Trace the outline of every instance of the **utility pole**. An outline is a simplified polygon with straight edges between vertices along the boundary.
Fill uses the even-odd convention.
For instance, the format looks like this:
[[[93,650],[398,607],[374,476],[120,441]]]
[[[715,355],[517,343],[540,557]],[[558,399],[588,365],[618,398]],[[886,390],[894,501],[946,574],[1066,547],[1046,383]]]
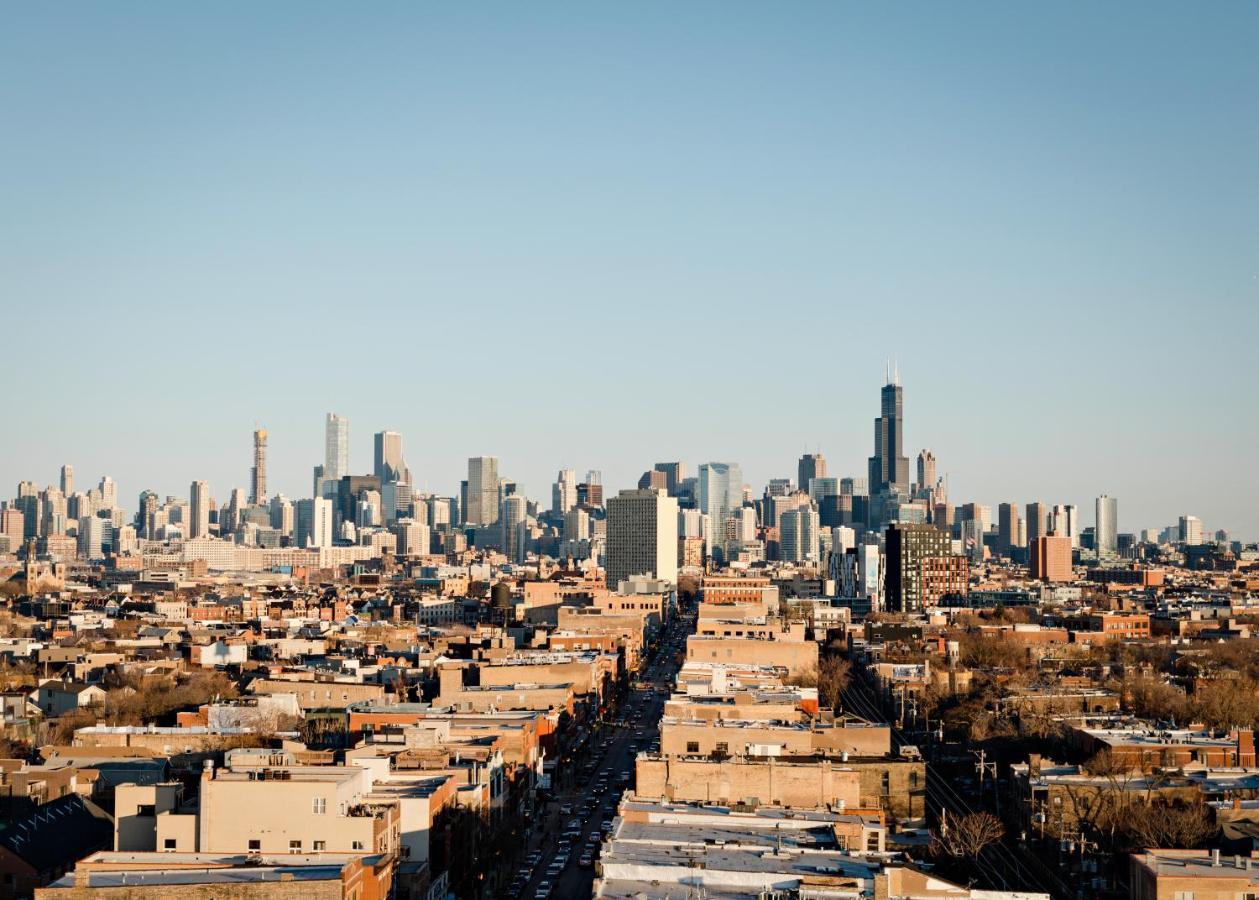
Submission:
[[[986,760],[986,751],[982,750],[976,751],[971,751],[977,758],[976,769],[979,775],[980,787],[980,793],[982,793],[985,774],[990,774],[992,779],[994,794],[994,803],[998,816],[1000,816],[1000,808],[999,785],[997,777],[997,764],[994,760],[990,762]]]

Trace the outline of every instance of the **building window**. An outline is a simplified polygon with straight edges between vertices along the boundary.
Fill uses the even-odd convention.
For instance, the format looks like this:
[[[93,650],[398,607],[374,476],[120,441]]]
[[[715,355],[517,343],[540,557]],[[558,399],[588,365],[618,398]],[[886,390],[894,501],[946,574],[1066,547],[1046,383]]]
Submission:
[[[917,771],[911,771],[909,777],[909,785],[911,790],[919,788],[919,775]]]
[[[289,845],[290,853],[302,853],[302,840],[290,840]]]
[[[314,851],[319,852],[326,850],[326,841],[322,840],[315,840],[313,843],[313,847]]]
[[[166,838],[164,841],[164,849],[169,850],[175,850],[177,845],[176,839]]]
[[[320,797],[315,797],[313,800],[313,813],[317,815],[322,815],[326,814],[326,798]]]
[[[250,839],[248,842],[248,851],[260,851],[260,839]]]
[[[871,832],[867,834],[866,850],[869,852],[878,852],[879,848],[879,837],[877,832]]]
[[[1195,896],[1193,891],[1177,891],[1174,895],[1174,900],[1195,900]]]
[[[357,840],[352,842],[352,850],[360,851],[363,850],[363,843]]]
[[[690,741],[692,742],[687,742],[687,753],[699,753],[699,746],[698,742]]]
[[[728,754],[728,742],[717,742],[715,746],[715,752],[719,754],[726,755]]]

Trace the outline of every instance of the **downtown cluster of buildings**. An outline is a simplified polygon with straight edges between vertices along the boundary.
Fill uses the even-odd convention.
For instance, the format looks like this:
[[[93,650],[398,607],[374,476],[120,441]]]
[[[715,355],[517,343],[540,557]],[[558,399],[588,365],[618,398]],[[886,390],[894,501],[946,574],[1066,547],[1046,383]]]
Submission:
[[[623,717],[624,700],[642,679],[670,624],[689,622],[659,720],[636,744],[632,771],[588,878],[595,897],[1002,898],[1087,895],[1175,900],[1231,900],[1259,892],[1250,864],[1259,840],[1259,774],[1253,753],[1259,690],[1259,551],[1186,516],[1169,528],[1123,533],[1116,499],[1097,497],[1090,528],[1072,504],[952,502],[933,453],[922,450],[911,479],[899,378],[888,372],[865,476],[832,476],[821,454],[804,454],[795,474],[752,491],[735,462],[654,463],[634,487],[606,493],[600,472],[559,471],[548,502],[526,496],[490,456],[469,458],[466,480],[447,496],[417,491],[397,432],[375,434],[372,472],[352,474],[348,420],[328,414],[324,453],[305,499],[268,493],[266,429],[254,432],[249,487],[215,499],[205,481],[192,481],[187,499],[145,492],[128,508],[107,476],[84,492],[67,465],[56,487],[24,482],[0,510],[0,697],[6,755],[0,762],[0,898],[164,897],[184,890],[215,897],[445,898],[503,896],[521,849],[535,844],[577,766]],[[1006,834],[977,849],[956,843],[960,826],[987,812]],[[1142,830],[1141,808],[1182,827]]]

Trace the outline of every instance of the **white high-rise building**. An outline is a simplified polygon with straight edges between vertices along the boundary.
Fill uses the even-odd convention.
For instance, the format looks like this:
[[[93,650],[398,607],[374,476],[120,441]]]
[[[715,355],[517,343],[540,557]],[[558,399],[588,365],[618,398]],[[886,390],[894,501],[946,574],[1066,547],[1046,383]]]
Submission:
[[[320,548],[331,547],[333,542],[333,502],[324,497],[297,501],[295,512],[295,544],[301,548]]]
[[[349,473],[349,420],[334,413],[327,413],[325,425],[325,457],[323,477],[330,480],[338,480]]]
[[[398,538],[397,549],[398,554],[405,556],[427,555],[430,551],[431,543],[431,531],[428,525],[408,519],[400,519],[394,527],[394,532]]]
[[[90,516],[79,520],[78,527],[78,551],[86,560],[96,560],[104,558],[106,549],[112,545],[112,526],[110,520],[95,516]]]
[[[707,542],[711,540],[710,525],[710,518],[699,509],[680,509],[679,514],[679,538],[700,538]]]
[[[1078,547],[1080,532],[1077,507],[1072,504],[1060,504],[1053,507],[1051,531],[1054,535],[1070,537],[1072,548]]]
[[[103,476],[100,481],[99,487],[100,497],[100,509],[112,509],[117,507],[117,488],[113,479],[109,476]]]
[[[210,533],[209,522],[209,490],[207,481],[192,481],[190,489],[190,521],[187,533],[190,538],[208,537]]]
[[[1095,546],[1099,555],[1114,555],[1117,551],[1117,528],[1118,506],[1117,499],[1104,494],[1095,499]]]
[[[843,553],[855,547],[856,545],[856,533],[853,528],[845,526],[836,526],[831,529],[831,553]]]
[[[820,549],[819,516],[817,511],[808,506],[801,506],[786,511],[780,516],[779,525],[780,534],[779,555],[781,560],[791,562],[820,562]]]
[[[883,586],[884,582],[883,557],[877,544],[862,544],[857,547],[859,588],[860,595],[871,600],[871,612],[882,609]]]
[[[586,510],[578,507],[572,507],[565,513],[563,536],[566,541],[582,541],[589,540],[591,536],[590,515]]]
[[[1181,542],[1186,545],[1199,545],[1203,543],[1203,523],[1197,516],[1188,515],[1179,517],[1179,537]]]
[[[564,515],[577,504],[577,483],[574,469],[562,469],[558,471],[557,479],[552,488],[552,512],[558,515]]]
[[[678,500],[661,491],[650,489],[626,489],[608,500],[606,524],[606,578],[608,586],[613,589],[631,576],[643,575],[672,582],[677,581],[678,517]]]
[[[474,525],[490,525],[498,521],[499,513],[499,482],[497,457],[475,457],[468,460],[467,498],[467,508],[464,515],[465,522]]]

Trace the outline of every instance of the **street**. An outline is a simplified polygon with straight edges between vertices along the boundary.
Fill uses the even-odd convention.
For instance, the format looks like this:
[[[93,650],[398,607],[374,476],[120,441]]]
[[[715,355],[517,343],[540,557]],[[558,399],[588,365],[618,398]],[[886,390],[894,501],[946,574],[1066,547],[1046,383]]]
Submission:
[[[579,768],[549,804],[534,830],[510,887],[502,895],[509,898],[590,897],[595,873],[595,866],[605,827],[610,828],[623,792],[634,787],[635,756],[639,750],[659,749],[658,724],[675,675],[693,619],[679,614],[661,636],[653,655],[642,664],[638,683],[631,688],[626,699],[590,737],[585,755],[570,764]]]

